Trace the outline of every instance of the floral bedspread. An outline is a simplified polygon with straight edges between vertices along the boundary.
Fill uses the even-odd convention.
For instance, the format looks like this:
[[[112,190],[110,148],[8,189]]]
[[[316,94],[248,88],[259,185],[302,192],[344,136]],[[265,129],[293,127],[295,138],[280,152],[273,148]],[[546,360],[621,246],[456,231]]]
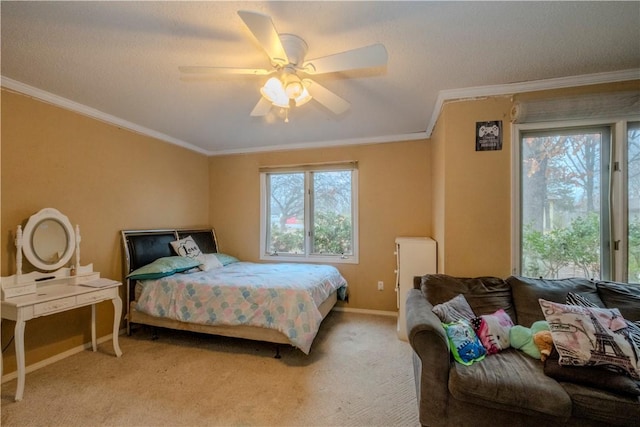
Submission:
[[[205,272],[177,274],[159,279],[141,281],[142,288],[136,309],[149,315],[174,319],[189,323],[228,325],[250,325],[275,329],[285,334],[293,345],[308,354],[322,320],[318,307],[330,294],[337,290],[344,296],[347,283],[335,267],[327,265],[283,263],[271,264],[239,262]]]

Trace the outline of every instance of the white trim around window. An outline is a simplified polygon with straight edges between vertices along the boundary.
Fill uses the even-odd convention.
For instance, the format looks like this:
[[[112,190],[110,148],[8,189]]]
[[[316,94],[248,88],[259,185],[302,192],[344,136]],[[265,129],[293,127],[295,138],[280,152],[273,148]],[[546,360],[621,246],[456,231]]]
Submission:
[[[358,171],[357,162],[353,161],[348,162],[332,163],[306,164],[289,166],[267,167],[260,167],[260,259],[268,261],[297,262],[312,262],[338,264],[359,264],[358,191]],[[313,213],[314,193],[311,182],[313,173],[331,172],[329,171],[351,171],[351,212],[351,251],[347,254],[326,254],[312,253]],[[269,251],[271,227],[267,221],[272,221],[270,209],[270,199],[271,191],[269,187],[269,174],[304,174],[304,219],[303,224],[297,224],[304,229],[304,243],[301,253],[295,253]]]

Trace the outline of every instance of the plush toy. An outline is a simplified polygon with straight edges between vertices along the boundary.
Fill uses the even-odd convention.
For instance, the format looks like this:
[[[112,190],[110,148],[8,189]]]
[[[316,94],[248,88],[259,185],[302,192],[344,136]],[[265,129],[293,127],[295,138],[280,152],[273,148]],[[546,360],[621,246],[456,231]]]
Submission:
[[[549,355],[550,355],[553,348],[553,341],[551,332],[547,330],[543,330],[533,334],[533,341],[538,349],[541,355],[540,360],[544,362]]]
[[[535,334],[541,331],[548,331],[549,327],[547,321],[537,321],[532,324],[530,328],[525,327],[521,325],[515,325],[510,329],[509,334],[510,342],[511,346],[522,351],[526,354],[535,359],[541,359],[541,353],[533,338]]]

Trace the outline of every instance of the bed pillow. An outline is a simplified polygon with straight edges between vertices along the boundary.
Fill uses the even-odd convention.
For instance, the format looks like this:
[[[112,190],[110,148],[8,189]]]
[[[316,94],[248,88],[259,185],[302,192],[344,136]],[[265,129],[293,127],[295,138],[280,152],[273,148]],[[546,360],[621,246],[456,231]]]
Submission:
[[[234,263],[239,262],[239,259],[230,255],[225,254],[221,253],[216,253],[215,255],[222,265],[225,266]]]
[[[451,323],[461,319],[471,320],[476,317],[463,294],[459,294],[448,301],[441,304],[438,304],[431,309],[439,318],[442,323]]]
[[[476,334],[479,338],[486,350],[488,354],[494,354],[511,346],[510,345],[509,331],[514,325],[509,315],[503,309],[499,309],[493,314],[479,316],[471,320],[472,325]]]
[[[476,335],[468,321],[463,319],[455,322],[442,324],[446,332],[452,355],[457,362],[467,366],[472,364],[485,358],[486,351]]]
[[[171,246],[172,246],[176,254],[185,257],[196,258],[202,254],[200,249],[197,244],[191,236],[186,236],[188,237],[171,242]]]
[[[186,271],[200,265],[199,261],[193,258],[178,256],[160,258],[146,265],[135,270],[125,277],[130,279],[137,280],[155,279],[171,275],[180,272]]]
[[[200,262],[199,269],[203,271],[209,271],[214,269],[223,267],[222,263],[217,258],[216,254],[202,254],[196,258]]]
[[[640,348],[636,348],[635,344],[623,332],[629,327],[617,308],[603,308],[585,307],[555,303],[540,299],[539,304],[549,325],[554,343],[560,356],[559,365],[582,366],[608,366],[625,372],[636,380],[640,379],[639,363],[637,356],[640,352]],[[604,348],[606,354],[599,358],[599,352],[600,347]]]

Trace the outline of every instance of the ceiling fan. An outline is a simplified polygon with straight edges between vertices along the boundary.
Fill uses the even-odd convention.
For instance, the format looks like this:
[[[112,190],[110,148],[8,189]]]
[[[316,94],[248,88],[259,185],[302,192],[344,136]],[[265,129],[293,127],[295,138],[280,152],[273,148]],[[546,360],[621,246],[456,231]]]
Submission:
[[[254,11],[237,11],[240,17],[268,55],[271,62],[271,69],[258,69],[227,67],[193,66],[182,66],[178,68],[184,74],[235,74],[265,76],[274,74],[260,90],[262,96],[252,111],[250,116],[265,116],[273,105],[288,110],[291,105],[301,106],[313,98],[338,116],[349,109],[351,103],[307,77],[302,78],[298,75],[311,75],[382,66],[386,65],[388,57],[384,44],[375,44],[305,61],[308,47],[304,39],[292,34],[278,34],[270,16]]]

